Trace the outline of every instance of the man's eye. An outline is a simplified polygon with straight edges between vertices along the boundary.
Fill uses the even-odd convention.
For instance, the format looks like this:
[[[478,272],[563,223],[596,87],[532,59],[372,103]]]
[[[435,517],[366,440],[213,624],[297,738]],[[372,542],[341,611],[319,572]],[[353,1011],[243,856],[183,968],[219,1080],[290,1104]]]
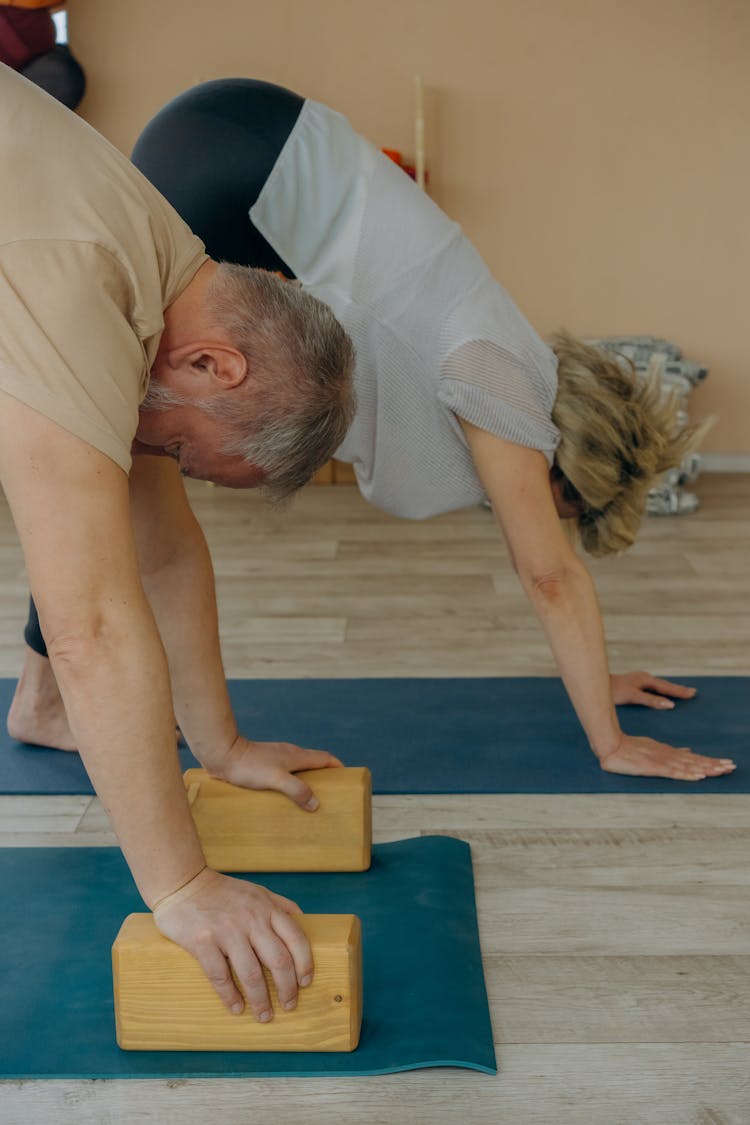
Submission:
[[[169,445],[165,445],[164,449],[168,456],[178,459],[179,457],[181,447],[179,443]]]

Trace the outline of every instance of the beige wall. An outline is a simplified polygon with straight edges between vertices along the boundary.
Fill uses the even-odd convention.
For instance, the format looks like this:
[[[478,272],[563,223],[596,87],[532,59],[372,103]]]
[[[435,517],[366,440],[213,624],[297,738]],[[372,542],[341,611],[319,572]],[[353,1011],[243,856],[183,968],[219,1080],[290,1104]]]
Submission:
[[[705,448],[725,453],[750,453],[750,378],[746,328],[750,241],[748,223],[750,92],[750,5],[741,0],[200,0],[69,0],[70,40],[90,79],[83,114],[118,146],[128,151],[146,120],[169,98],[191,84],[214,77],[242,74],[279,82],[340,109],[374,142],[413,152],[412,76],[420,71],[426,84],[427,156],[433,198],[463,225],[497,275],[542,334],[564,324],[578,334],[657,333],[678,341],[688,357],[708,363],[712,374],[694,398],[696,417],[715,411],[720,419]]]

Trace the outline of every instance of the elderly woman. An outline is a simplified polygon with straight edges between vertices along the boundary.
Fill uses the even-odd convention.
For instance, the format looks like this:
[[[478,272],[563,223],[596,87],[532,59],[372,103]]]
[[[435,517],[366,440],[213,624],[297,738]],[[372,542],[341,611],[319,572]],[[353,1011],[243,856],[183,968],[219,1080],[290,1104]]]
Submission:
[[[593,583],[560,521],[575,525],[583,550],[597,556],[623,550],[633,543],[653,476],[678,463],[698,437],[693,430],[675,434],[676,406],[663,400],[658,387],[638,379],[626,363],[562,334],[549,347],[540,339],[462,233],[401,171],[329,108],[267,83],[237,79],[204,83],[173,100],[149,123],[134,149],[133,160],[205,242],[211,256],[279,271],[330,306],[355,342],[357,413],[337,458],[352,464],[361,493],[372,503],[400,517],[420,519],[489,499],[523,588],[545,630],[571,701],[602,768],[613,772],[697,780],[731,771],[735,765],[621,731],[614,704],[636,702],[655,707],[674,706],[669,697],[688,698],[693,691],[643,673],[609,676],[602,622]],[[43,660],[43,641],[32,618],[26,634],[32,662]],[[12,715],[18,737],[35,737]],[[38,665],[51,697],[55,693],[42,663]]]

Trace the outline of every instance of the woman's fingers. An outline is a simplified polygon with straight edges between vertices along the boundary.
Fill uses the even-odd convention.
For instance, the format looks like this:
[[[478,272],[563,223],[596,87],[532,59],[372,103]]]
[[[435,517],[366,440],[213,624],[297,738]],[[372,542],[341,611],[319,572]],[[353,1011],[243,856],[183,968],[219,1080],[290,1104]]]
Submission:
[[[673,699],[687,700],[696,696],[696,689],[691,687],[654,676],[644,670],[619,675],[614,673],[611,677],[614,700],[616,704],[627,704],[640,705],[658,709],[670,709],[674,707]]]
[[[734,762],[727,758],[716,758],[695,754],[687,747],[676,748],[645,737],[623,736],[622,742],[616,751],[600,761],[603,770],[634,776],[658,776],[678,780],[695,781],[732,772],[736,768]]]
[[[657,677],[649,676],[648,683],[641,685],[667,696],[683,699],[688,699],[693,698],[696,694],[697,689],[686,685],[677,683]]]
[[[673,709],[675,705],[673,701],[660,694],[655,694],[642,690],[635,691],[629,701],[634,704],[645,706],[654,709]]]

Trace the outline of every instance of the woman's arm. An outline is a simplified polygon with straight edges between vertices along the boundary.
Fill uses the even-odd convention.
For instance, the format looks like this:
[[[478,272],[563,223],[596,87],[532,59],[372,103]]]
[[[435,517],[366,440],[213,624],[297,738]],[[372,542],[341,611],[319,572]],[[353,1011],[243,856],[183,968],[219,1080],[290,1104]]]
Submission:
[[[687,748],[675,748],[648,738],[628,736],[621,731],[613,702],[603,625],[592,578],[567,539],[554,503],[546,460],[540,452],[512,444],[461,420],[478,473],[507,542],[515,571],[544,629],[568,693],[593,750],[604,769],[621,773],[695,780],[731,771],[734,763],[694,754]]]

